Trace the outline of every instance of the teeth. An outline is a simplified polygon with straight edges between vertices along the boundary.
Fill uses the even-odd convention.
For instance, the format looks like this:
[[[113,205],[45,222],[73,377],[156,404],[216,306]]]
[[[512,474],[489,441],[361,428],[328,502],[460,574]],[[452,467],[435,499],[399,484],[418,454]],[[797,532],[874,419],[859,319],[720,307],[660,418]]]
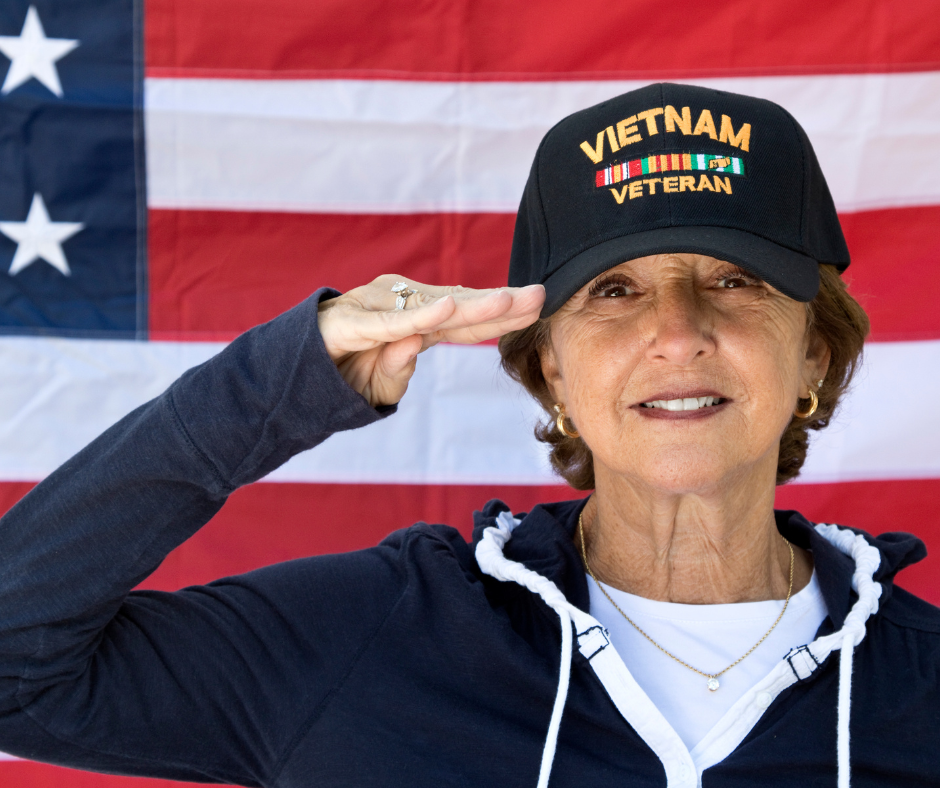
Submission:
[[[705,407],[711,406],[720,402],[720,397],[706,397],[675,399],[666,401],[660,400],[642,403],[642,406],[648,408],[659,408],[671,411],[686,411],[695,410]]]

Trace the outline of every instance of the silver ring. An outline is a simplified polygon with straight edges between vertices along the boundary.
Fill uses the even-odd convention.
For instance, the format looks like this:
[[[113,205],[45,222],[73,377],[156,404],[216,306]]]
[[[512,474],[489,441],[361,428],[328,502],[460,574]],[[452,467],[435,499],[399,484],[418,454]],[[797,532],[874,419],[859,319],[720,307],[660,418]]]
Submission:
[[[395,283],[390,290],[396,294],[396,310],[404,310],[407,299],[410,295],[417,295],[418,291],[411,289],[405,281]]]

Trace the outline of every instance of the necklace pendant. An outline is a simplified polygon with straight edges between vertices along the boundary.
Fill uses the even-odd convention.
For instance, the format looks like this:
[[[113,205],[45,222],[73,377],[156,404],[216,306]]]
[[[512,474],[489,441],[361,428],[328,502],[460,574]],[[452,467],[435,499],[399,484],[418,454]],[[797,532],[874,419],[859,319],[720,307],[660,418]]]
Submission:
[[[714,677],[708,678],[707,685],[708,689],[713,692],[718,690],[720,686],[718,679]]]

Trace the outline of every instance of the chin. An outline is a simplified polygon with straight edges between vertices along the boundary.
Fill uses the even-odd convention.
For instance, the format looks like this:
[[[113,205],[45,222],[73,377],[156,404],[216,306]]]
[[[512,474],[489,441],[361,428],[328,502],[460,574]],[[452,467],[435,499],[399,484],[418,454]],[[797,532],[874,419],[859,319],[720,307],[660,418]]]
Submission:
[[[710,473],[693,473],[672,469],[665,469],[659,473],[649,471],[641,477],[645,485],[665,493],[678,495],[695,494],[703,494],[720,488],[725,482],[726,476]]]
[[[611,466],[612,474],[629,479],[635,479],[645,486],[677,494],[689,494],[711,490],[727,482],[733,476],[736,465],[720,453],[697,445],[660,451],[646,451],[633,458],[628,467],[622,461]]]

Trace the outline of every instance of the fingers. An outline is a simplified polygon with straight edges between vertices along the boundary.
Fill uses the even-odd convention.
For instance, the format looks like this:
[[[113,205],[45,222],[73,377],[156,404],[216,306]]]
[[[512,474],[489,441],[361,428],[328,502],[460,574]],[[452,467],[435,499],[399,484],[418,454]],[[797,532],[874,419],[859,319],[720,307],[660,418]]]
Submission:
[[[442,341],[470,344],[494,338],[529,325],[538,319],[545,295],[541,285],[518,288],[501,288],[490,290],[475,290],[464,288],[431,288],[394,277],[386,277],[390,282],[377,281],[320,305],[317,318],[321,336],[327,351],[345,380],[373,405],[393,404],[401,399],[414,372],[418,353]],[[403,281],[419,293],[410,297],[404,310],[394,308],[395,295],[390,289],[396,281]]]
[[[404,395],[415,369],[417,356],[421,349],[422,344],[420,335],[412,335],[396,342],[385,345],[381,351],[364,395],[372,406],[396,404]]]
[[[498,321],[511,320],[539,312],[544,301],[544,289],[539,284],[525,288],[502,288],[489,291],[466,291],[449,296],[454,299],[455,307],[452,313],[438,324],[430,327],[430,330],[451,330]]]
[[[490,338],[529,324],[536,319],[544,299],[544,289],[539,284],[525,288],[503,288],[486,291],[463,289],[453,293],[437,296],[423,293],[410,297],[417,302],[403,310],[391,309],[375,310],[349,302],[336,304],[330,311],[320,315],[321,333],[329,334],[329,344],[345,352],[356,352],[381,344],[393,342],[415,334],[434,335],[431,344],[441,341],[472,342]],[[491,327],[479,333],[480,339],[474,339],[475,333],[462,330],[486,324]],[[459,340],[451,340],[449,334],[461,331]],[[503,322],[509,327],[498,327]]]
[[[527,293],[499,290],[460,303],[451,294],[438,299],[429,304],[412,309],[409,318],[410,330],[417,329],[403,338],[389,342],[379,349],[368,381],[364,381],[360,390],[372,405],[394,404],[403,397],[415,369],[418,353],[442,340],[472,343],[498,336],[508,331],[524,327],[537,319],[545,295],[540,287]],[[392,317],[403,323],[404,316],[400,312]]]
[[[389,320],[398,322],[394,331],[410,331],[424,336],[423,350],[443,341],[467,344],[496,338],[508,332],[526,327],[537,320],[544,300],[544,289],[540,284],[523,288],[504,288],[488,291],[475,291],[465,290],[430,301],[403,311],[411,315],[393,315]],[[432,310],[440,302],[453,302],[453,309]]]
[[[405,385],[413,373],[417,356],[422,348],[422,341],[420,335],[412,335],[384,346],[377,364],[377,371],[386,378],[393,379],[404,377]]]
[[[454,309],[453,298],[441,298],[422,308],[386,311],[375,311],[364,307],[354,299],[344,299],[340,297],[327,309],[318,312],[318,322],[321,335],[330,355],[335,361],[339,361],[345,354],[370,350],[415,334],[425,333],[448,318]]]
[[[424,284],[406,277],[395,275],[382,275],[366,285],[352,291],[347,295],[355,295],[364,308],[374,311],[388,311],[395,308],[396,296],[392,290],[393,286],[401,282],[405,283],[409,289],[418,292],[418,296],[410,295],[406,302],[408,309],[413,309],[416,303],[428,304],[435,299],[443,298],[448,295],[455,295],[465,293],[474,293],[485,294],[492,290],[476,290],[459,286],[441,286]]]
[[[536,320],[544,300],[544,288],[540,285],[518,288],[500,288],[489,290],[477,290],[468,288],[427,286],[398,277],[390,276],[380,278],[362,288],[358,288],[323,305],[318,314],[320,332],[330,357],[339,364],[350,353],[361,353],[417,334],[423,337],[422,350],[443,341],[467,344],[488,340],[529,325]],[[395,309],[395,295],[390,288],[398,281],[403,281],[418,293],[409,297],[404,310]]]
[[[481,298],[463,301],[458,297],[454,312],[437,326],[424,341],[426,346],[442,341],[466,344],[492,339],[514,330],[525,328],[537,320],[544,301],[544,289],[540,284],[524,288],[508,288],[493,292]]]
[[[453,297],[460,313],[465,313],[465,319],[477,323],[482,315],[484,320],[500,314],[503,308],[518,308],[520,294],[525,293],[529,297],[544,290],[541,286],[535,285],[528,288],[513,288],[509,287],[485,289],[466,288],[461,286],[440,286],[424,284],[404,277],[393,275],[382,275],[368,285],[349,292],[365,310],[377,312],[413,312],[420,308],[426,307],[449,296]],[[396,297],[391,288],[398,283],[403,283],[416,294],[407,297],[405,310],[395,310]],[[505,301],[505,294],[509,295],[511,301]],[[470,307],[470,311],[465,312],[464,306]],[[487,310],[492,310],[491,314],[487,315]]]
[[[498,338],[507,333],[525,328],[538,320],[538,311],[512,320],[500,320],[436,333],[429,338],[425,338],[425,346],[429,347],[439,342],[446,342],[456,344],[474,344]]]

